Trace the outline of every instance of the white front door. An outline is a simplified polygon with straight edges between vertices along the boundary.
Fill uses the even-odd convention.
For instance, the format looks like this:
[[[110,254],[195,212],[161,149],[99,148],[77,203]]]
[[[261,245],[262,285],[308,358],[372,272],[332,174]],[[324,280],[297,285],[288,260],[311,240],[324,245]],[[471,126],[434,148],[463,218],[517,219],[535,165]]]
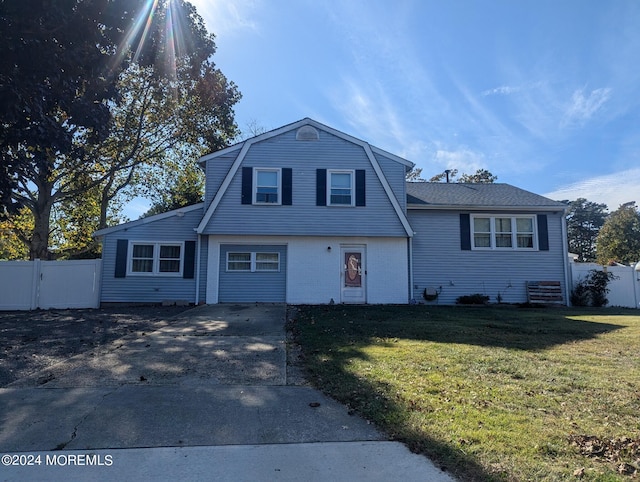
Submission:
[[[341,248],[341,301],[344,303],[366,303],[366,271],[365,246],[350,246]]]

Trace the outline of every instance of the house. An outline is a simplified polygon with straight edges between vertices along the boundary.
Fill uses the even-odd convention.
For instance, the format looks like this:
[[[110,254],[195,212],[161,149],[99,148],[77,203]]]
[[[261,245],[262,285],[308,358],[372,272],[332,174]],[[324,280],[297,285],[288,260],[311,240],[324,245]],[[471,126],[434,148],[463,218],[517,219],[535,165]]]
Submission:
[[[414,299],[420,301],[425,288],[438,292],[438,302],[453,303],[458,296],[480,292],[510,302],[526,301],[525,281],[547,279],[560,281],[566,294],[567,270],[564,228],[564,205],[506,184],[467,185],[463,184],[406,183],[405,174],[414,166],[411,162],[313,120],[307,118],[202,157],[199,161],[206,174],[206,191],[203,203],[97,231],[103,243],[102,302],[158,302],[178,299],[192,303],[253,302],[285,302],[295,304],[352,303],[407,303]]]
[[[420,300],[420,292],[425,286],[435,288],[440,303],[455,303],[457,297],[477,293],[489,296],[492,302],[501,301],[514,303],[527,301],[526,282],[543,280],[560,281],[564,300],[566,302],[568,268],[565,217],[565,204],[532,193],[507,184],[419,183],[407,183],[408,219],[415,232],[412,241],[413,297]]]

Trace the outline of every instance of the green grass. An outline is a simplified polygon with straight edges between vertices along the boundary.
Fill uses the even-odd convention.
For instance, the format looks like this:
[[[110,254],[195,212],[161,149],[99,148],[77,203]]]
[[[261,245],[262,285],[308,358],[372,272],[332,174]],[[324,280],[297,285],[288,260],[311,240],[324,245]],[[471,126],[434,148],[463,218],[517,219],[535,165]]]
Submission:
[[[299,307],[292,313],[290,326],[302,348],[307,376],[316,386],[370,420],[396,440],[404,441],[412,450],[429,456],[440,466],[466,480],[626,480],[630,476],[618,473],[621,463],[628,473],[640,462],[640,446],[631,442],[640,439],[640,314],[637,310],[487,307],[379,306],[337,306]],[[627,448],[607,451],[595,450],[593,441],[615,441]]]

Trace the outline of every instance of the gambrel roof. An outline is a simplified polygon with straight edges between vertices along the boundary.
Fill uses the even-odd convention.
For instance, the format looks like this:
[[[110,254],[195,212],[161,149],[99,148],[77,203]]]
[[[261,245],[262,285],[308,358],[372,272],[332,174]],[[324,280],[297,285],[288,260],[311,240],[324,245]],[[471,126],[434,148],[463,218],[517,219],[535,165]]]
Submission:
[[[238,144],[202,157],[199,161],[201,164],[227,153],[239,150],[236,158],[212,201],[206,209],[204,216],[196,230],[199,234],[203,233],[209,221],[218,207],[229,186],[236,175],[247,154],[253,145],[266,140],[306,126],[329,133],[337,137],[359,146],[363,149],[395,212],[402,225],[404,230],[409,237],[414,235],[403,208],[396,198],[389,184],[377,159],[376,154],[386,157],[404,166],[406,173],[414,167],[413,163],[396,155],[375,147],[364,141],[332,128],[309,118],[304,119],[248,139]]]

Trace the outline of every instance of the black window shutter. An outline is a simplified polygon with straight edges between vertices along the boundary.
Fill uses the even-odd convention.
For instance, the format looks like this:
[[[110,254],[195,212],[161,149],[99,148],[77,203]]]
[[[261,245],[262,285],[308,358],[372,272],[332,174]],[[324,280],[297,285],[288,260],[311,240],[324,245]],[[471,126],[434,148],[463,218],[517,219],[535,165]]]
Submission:
[[[547,215],[542,214],[537,215],[538,236],[539,250],[544,251],[549,251],[548,226]]]
[[[117,242],[116,252],[115,267],[115,271],[114,278],[122,278],[126,277],[127,265],[127,254],[129,241],[126,239],[118,239]]]
[[[282,168],[282,205],[292,205],[292,168]]]
[[[241,204],[252,204],[253,194],[253,184],[252,186],[253,178],[253,168],[249,167],[242,167],[242,181]]]
[[[366,178],[366,170],[356,170],[356,181],[355,185],[356,189],[356,206],[366,206],[366,186],[365,182]]]
[[[460,213],[460,240],[461,250],[471,250],[471,235],[470,218],[469,214]]]
[[[327,206],[327,173],[326,169],[316,169],[316,206]]]
[[[184,248],[184,257],[183,278],[188,279],[193,279],[195,270],[195,255],[196,241],[185,241]]]

